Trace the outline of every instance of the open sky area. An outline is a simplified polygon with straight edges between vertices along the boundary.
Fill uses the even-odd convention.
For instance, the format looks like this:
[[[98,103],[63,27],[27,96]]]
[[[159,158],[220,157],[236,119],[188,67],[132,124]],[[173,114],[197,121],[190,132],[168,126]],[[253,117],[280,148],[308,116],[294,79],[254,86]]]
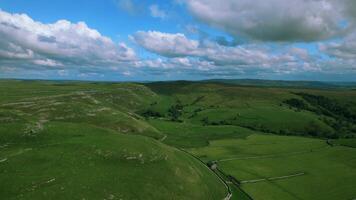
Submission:
[[[331,81],[356,81],[356,0],[242,0],[154,0],[150,1],[130,0],[30,0],[0,0],[0,78],[75,80],[123,81],[192,80],[227,78],[231,79],[238,78]]]

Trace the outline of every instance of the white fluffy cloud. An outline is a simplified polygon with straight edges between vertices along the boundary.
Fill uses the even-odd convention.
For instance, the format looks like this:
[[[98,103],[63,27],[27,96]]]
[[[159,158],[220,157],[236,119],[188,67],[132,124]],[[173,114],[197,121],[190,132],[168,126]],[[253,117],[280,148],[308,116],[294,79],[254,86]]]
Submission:
[[[225,0],[224,2],[213,0],[187,0],[185,1],[190,12],[200,20],[210,25],[220,28],[237,37],[244,35],[251,38],[260,40],[281,41],[311,41],[325,39],[340,34],[348,29],[341,23],[347,22],[349,27],[355,26],[355,22],[354,18],[356,9],[356,4],[354,0],[267,0]]]
[[[186,35],[180,33],[174,34],[165,33],[154,31],[149,31],[147,32],[141,31],[136,32],[132,37],[136,43],[140,45],[146,49],[157,53],[166,56],[172,57],[183,56],[189,54],[195,54],[199,44],[198,41],[190,40],[184,36]]]
[[[63,64],[58,62],[54,60],[48,59],[36,59],[38,60],[33,60],[33,63],[37,65],[43,66],[54,67],[59,67],[64,66]]]
[[[115,44],[110,38],[103,36],[96,30],[89,28],[84,22],[74,23],[64,20],[60,20],[52,24],[45,24],[35,21],[25,14],[11,14],[0,10],[0,64],[7,63],[15,63],[18,65],[28,65],[31,63],[35,65],[53,67],[76,66],[90,66],[113,65],[137,59],[134,50],[128,47],[123,43]]]
[[[211,61],[218,66],[270,66],[274,64],[278,64],[291,62],[295,62],[297,58],[292,54],[293,52],[282,54],[274,54],[268,53],[268,49],[265,49],[260,46],[247,45],[243,46],[231,47],[224,46],[212,41],[205,41],[201,42],[194,40],[188,39],[185,35],[180,33],[174,34],[165,33],[150,31],[146,32],[140,31],[133,35],[133,40],[138,44],[150,51],[166,57],[197,57],[203,60]]]
[[[149,51],[165,57],[164,59],[148,60],[139,61],[135,63],[135,67],[145,67],[163,72],[168,70],[185,71],[191,74],[198,74],[206,76],[219,77],[219,76],[232,77],[239,75],[253,75],[260,76],[264,74],[283,75],[302,74],[306,76],[309,74],[341,74],[346,73],[350,75],[356,72],[355,39],[355,34],[348,35],[343,42],[327,43],[323,43],[322,51],[336,58],[325,59],[321,54],[310,54],[308,50],[304,48],[299,48],[292,45],[279,44],[279,47],[260,44],[249,44],[234,46],[227,46],[221,45],[215,41],[207,40],[200,41],[189,39],[183,34],[179,33],[173,34],[154,31],[143,32],[139,31],[131,37],[136,43]]]
[[[159,59],[138,60],[140,61],[133,62],[133,66],[141,68],[141,67],[146,68],[144,67],[148,68],[160,70],[179,70],[200,71],[215,70],[217,67],[213,62],[191,58],[157,58]]]
[[[0,77],[6,77],[5,74],[26,76],[31,73],[37,78],[37,74],[42,74],[46,77],[46,69],[59,76],[67,76],[79,75],[83,78],[102,77],[106,74],[112,77],[114,73],[124,76],[134,77],[138,74],[160,75],[167,73],[172,75],[181,74],[196,75],[206,77],[233,77],[237,75],[257,75],[270,74],[331,73],[347,73],[351,76],[356,73],[356,33],[352,19],[356,19],[354,0],[342,0],[343,4],[348,3],[349,7],[342,6],[328,7],[337,0],[293,0],[289,3],[297,8],[291,10],[290,6],[280,0],[272,0],[268,2],[284,4],[275,6],[276,11],[285,9],[290,11],[273,13],[269,5],[265,1],[259,0],[253,4],[244,0],[227,0],[224,4],[208,0],[187,0],[190,10],[203,21],[237,35],[242,34],[262,40],[315,40],[339,34],[340,30],[347,24],[349,28],[339,39],[320,43],[320,51],[311,55],[306,48],[297,48],[291,43],[267,43],[250,41],[241,45],[222,45],[226,42],[213,41],[206,37],[200,40],[191,39],[181,33],[165,33],[157,31],[139,31],[129,37],[137,44],[147,50],[156,54],[150,58],[150,54],[145,54],[146,59],[142,59],[137,56],[134,50],[123,43],[116,43],[88,26],[83,22],[73,23],[66,20],[60,20],[54,23],[46,24],[34,20],[24,14],[11,14],[0,10]],[[322,1],[324,7],[311,14]],[[339,22],[346,17],[351,20],[344,24]],[[155,17],[163,17],[162,13],[156,12]],[[330,58],[322,57],[321,53],[328,54]],[[160,11],[159,7],[153,8],[152,12]],[[300,14],[301,10],[305,10],[305,17]],[[295,2],[305,2],[308,7]],[[331,12],[329,16],[324,16],[327,11]]]

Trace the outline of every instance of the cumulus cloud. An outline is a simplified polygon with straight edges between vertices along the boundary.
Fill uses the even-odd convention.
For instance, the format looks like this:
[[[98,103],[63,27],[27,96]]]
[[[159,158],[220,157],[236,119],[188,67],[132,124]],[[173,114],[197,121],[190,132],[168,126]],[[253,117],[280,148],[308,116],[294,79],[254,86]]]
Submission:
[[[165,56],[172,57],[184,56],[188,54],[194,54],[198,47],[199,43],[196,41],[186,38],[184,34],[179,33],[175,34],[164,33],[156,31],[150,31],[146,32],[142,31],[138,31],[131,37],[135,42],[143,47],[148,50]]]
[[[318,53],[313,55],[306,49],[292,45],[279,44],[279,47],[260,44],[247,44],[236,46],[228,46],[222,45],[213,40],[207,40],[199,41],[190,39],[180,32],[175,34],[152,31],[145,32],[140,31],[132,36],[133,41],[144,48],[163,57],[158,59],[141,60],[134,63],[134,67],[146,68],[147,72],[162,73],[169,72],[174,73],[179,72],[189,74],[201,75],[207,77],[227,77],[232,78],[238,76],[260,77],[267,76],[292,76],[297,74],[305,76],[319,74],[320,78],[323,74],[346,74],[350,75],[356,73],[356,59],[348,55],[349,60],[339,56],[335,59],[326,59]],[[349,36],[351,38],[345,44],[351,45],[351,41],[356,41]],[[350,46],[347,51],[352,51],[356,48]],[[329,44],[328,49],[332,48]],[[337,43],[339,47],[342,44]]]
[[[312,41],[324,39],[343,33],[349,28],[355,25],[355,19],[351,16],[356,16],[356,4],[354,0],[267,0],[227,0],[223,2],[212,0],[185,0],[186,4],[190,12],[198,19],[210,25],[220,28],[237,37],[243,35],[257,40],[280,41]],[[341,24],[346,21],[349,26],[346,27]]]
[[[167,17],[167,16],[166,12],[160,9],[158,5],[154,4],[154,5],[149,6],[150,13],[152,17],[156,18],[160,18],[163,19]]]
[[[60,20],[51,24],[45,24],[34,20],[25,14],[12,14],[0,10],[0,64],[5,64],[13,63],[17,66],[30,65],[54,67],[77,66],[95,66],[114,65],[130,61],[135,60],[136,56],[134,50],[130,48],[123,43],[117,44],[113,42],[110,38],[103,36],[96,30],[89,28],[84,22],[72,23],[66,20]]]
[[[167,72],[174,73],[178,72],[207,77],[227,77],[231,78],[238,77],[257,77],[261,78],[265,77],[278,76],[282,77],[298,75],[305,76],[315,76],[322,77],[323,74],[341,74],[345,73],[351,76],[356,73],[355,68],[356,64],[355,60],[335,59],[325,59],[320,53],[312,54],[306,49],[298,47],[292,44],[278,44],[278,47],[261,44],[247,44],[235,46],[228,46],[222,45],[213,40],[206,40],[198,41],[187,38],[184,34],[178,33],[174,34],[149,31],[133,35],[132,38],[135,42],[146,49],[163,57],[155,60],[141,60],[135,63],[135,67],[147,68],[147,72],[162,73]]]
[[[336,39],[320,43],[320,51],[311,55],[306,48],[298,48],[291,43],[267,43],[257,42],[238,45],[233,41],[222,38],[201,37],[200,40],[192,39],[181,33],[165,33],[157,31],[139,31],[130,36],[133,42],[155,54],[152,59],[149,54],[145,54],[146,59],[139,58],[133,49],[129,47],[124,43],[116,43],[101,34],[96,30],[91,28],[84,22],[73,23],[66,20],[60,20],[54,23],[46,24],[34,20],[25,14],[11,14],[0,10],[0,77],[6,77],[6,74],[26,76],[31,73],[36,79],[39,73],[45,79],[50,69],[53,76],[70,77],[87,79],[97,77],[102,78],[106,75],[112,76],[116,75],[128,77],[134,77],[138,74],[147,74],[160,76],[169,74],[173,77],[178,74],[188,74],[193,76],[212,77],[257,76],[268,74],[329,73],[356,73],[356,34],[352,20],[340,24],[339,20],[346,16],[351,19],[356,19],[356,14],[351,12],[355,4],[353,0],[341,0],[348,3],[348,8],[334,7],[329,11],[332,15],[324,17],[324,8],[315,13],[313,20],[308,18],[308,13],[312,12],[312,8],[299,7],[289,12],[293,19],[286,13],[274,14],[268,9],[261,15],[260,11],[255,9],[255,5],[243,0],[226,1],[226,5],[216,3],[213,13],[209,11],[217,1],[201,0],[185,0],[192,6],[203,6],[204,16],[195,15],[208,23],[221,28],[233,34],[244,34],[250,37],[263,40],[314,40],[328,37],[335,34],[347,24],[347,31],[343,36]],[[332,0],[299,0],[311,5],[324,2],[326,9]],[[235,11],[236,6],[246,6],[245,15]],[[198,28],[192,26],[189,34],[200,34]],[[260,0],[256,0],[261,8],[270,6]],[[282,28],[299,29],[290,34]],[[300,16],[301,9],[306,9],[306,16]],[[320,52],[329,55],[328,59],[322,57]],[[341,9],[336,14],[331,11],[333,9]],[[297,7],[296,0],[289,2]],[[277,0],[270,0],[276,3],[282,3]],[[164,16],[157,12],[156,17]],[[205,5],[200,5],[199,2],[205,2]],[[298,23],[303,19],[308,21]],[[156,11],[160,11],[158,5]],[[214,18],[212,22],[209,17]],[[328,17],[337,17],[332,19]]]
[[[33,63],[37,65],[52,67],[59,67],[64,66],[63,64],[58,62],[54,60],[48,59],[35,59],[37,60],[33,60]]]
[[[320,50],[325,53],[333,57],[335,57],[341,59],[351,60],[355,60],[355,64],[356,62],[356,31],[339,40],[326,43],[321,43],[319,46]]]
[[[151,31],[146,32],[140,31],[133,35],[133,40],[138,44],[150,51],[166,57],[197,57],[208,61],[212,61],[215,65],[222,66],[232,65],[233,66],[269,66],[276,63],[294,62],[297,58],[291,54],[274,54],[268,53],[268,49],[264,49],[263,47],[254,45],[248,45],[232,47],[221,45],[219,43],[212,41],[204,41],[200,42],[195,40],[188,39],[184,34],[178,33],[174,34]]]
[[[142,68],[140,67],[147,68],[148,68],[160,70],[182,70],[197,71],[195,70],[201,71],[205,71],[212,70],[217,68],[217,66],[215,66],[213,62],[209,61],[196,59],[194,58],[156,58],[158,59],[154,59],[140,60],[135,62],[134,61],[132,66]]]

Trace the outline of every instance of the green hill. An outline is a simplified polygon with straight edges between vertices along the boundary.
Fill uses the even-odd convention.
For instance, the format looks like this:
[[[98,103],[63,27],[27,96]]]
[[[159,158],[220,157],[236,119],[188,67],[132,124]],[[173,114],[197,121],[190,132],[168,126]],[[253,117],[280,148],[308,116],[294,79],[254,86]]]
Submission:
[[[245,86],[233,84],[206,82],[189,82],[119,83],[63,81],[41,81],[1,80],[0,88],[0,199],[225,199],[232,192],[231,200],[242,199],[284,199],[353,199],[355,185],[354,140],[356,136],[356,91],[345,88],[331,89],[308,89],[296,87]],[[235,181],[247,181],[261,179],[266,181],[238,185]],[[212,161],[217,161],[219,169],[211,170],[204,164],[211,165]],[[317,196],[316,191],[333,191]],[[292,176],[290,180],[278,179],[285,176]],[[252,158],[230,160],[230,158]]]
[[[227,190],[222,182],[207,167],[187,154],[154,140],[162,138],[164,135],[134,112],[147,105],[155,99],[156,95],[144,86],[134,84],[84,83],[61,83],[29,81],[2,82],[0,91],[3,95],[0,100],[0,181],[0,195],[2,199],[223,199],[227,194]]]
[[[44,126],[42,131],[25,135],[14,127],[22,127],[17,124],[10,124],[0,127],[2,146],[0,156],[1,160],[0,167],[0,194],[2,199],[223,199],[227,193],[226,189],[216,176],[203,165],[184,153],[146,137],[125,135],[113,131],[82,123],[49,122]],[[4,132],[8,134],[5,138]]]
[[[326,90],[282,88],[247,87],[231,85],[211,83],[189,82],[162,82],[145,84],[162,97],[160,100],[146,109],[161,116],[171,120],[188,122],[193,124],[208,125],[234,125],[264,132],[286,135],[300,135],[325,138],[346,137],[354,137],[356,130],[355,124],[356,120],[356,93],[352,90]],[[305,107],[301,107],[290,103],[296,101],[304,103]]]

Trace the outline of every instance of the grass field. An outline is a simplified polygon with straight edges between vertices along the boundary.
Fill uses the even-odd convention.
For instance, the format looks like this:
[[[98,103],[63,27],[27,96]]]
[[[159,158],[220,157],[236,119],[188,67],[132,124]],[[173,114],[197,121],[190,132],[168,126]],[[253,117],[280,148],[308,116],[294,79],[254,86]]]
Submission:
[[[331,143],[334,145],[338,145],[354,148],[356,148],[356,139],[339,139],[335,140],[331,140]]]
[[[102,83],[86,82],[1,80],[0,85],[0,199],[223,199],[228,196],[227,184],[232,192],[232,199],[249,199],[248,194],[257,200],[282,199],[352,199],[356,197],[356,165],[355,134],[356,91],[347,89],[324,90],[295,88],[248,87],[229,84],[196,82],[171,82],[142,84],[132,83]],[[224,182],[202,162],[217,161],[218,167],[224,174],[231,175],[243,183],[238,188],[223,176]],[[292,99],[295,104],[284,103]]]
[[[319,199],[351,199],[356,197],[356,191],[352,188],[356,188],[356,149],[338,146],[336,147],[331,147],[323,140],[286,136],[260,135],[251,135],[244,139],[216,140],[211,142],[208,147],[190,149],[192,153],[197,155],[206,160],[217,160],[218,166],[225,172],[233,176],[242,182],[242,188],[255,199]],[[265,180],[250,183],[247,181],[279,177],[291,176],[292,175],[299,175],[275,180]]]

